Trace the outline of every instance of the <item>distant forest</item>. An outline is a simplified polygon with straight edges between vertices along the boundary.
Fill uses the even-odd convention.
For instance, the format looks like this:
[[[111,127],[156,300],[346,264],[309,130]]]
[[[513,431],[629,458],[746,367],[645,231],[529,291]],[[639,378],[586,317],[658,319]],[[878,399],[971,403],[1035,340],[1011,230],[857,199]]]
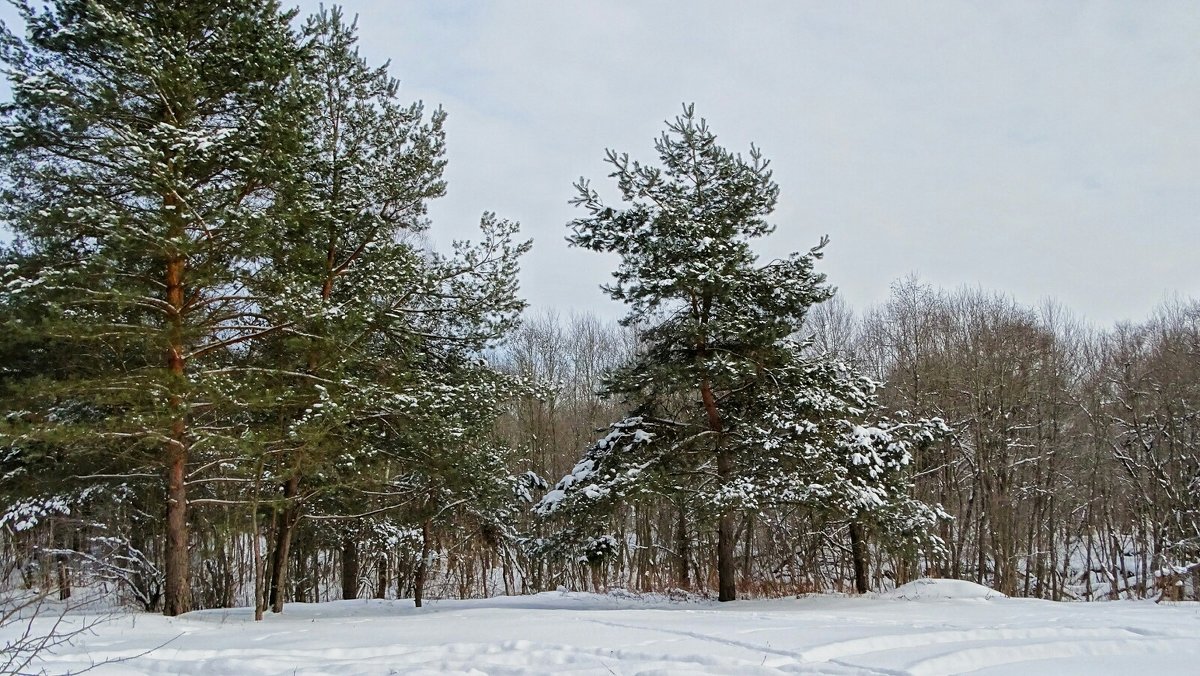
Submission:
[[[609,202],[585,179],[564,193],[579,215],[563,229],[570,244],[615,259],[612,282],[596,292],[625,304],[622,320],[529,310],[517,287],[521,261],[531,245],[514,222],[485,212],[476,237],[440,251],[429,245],[427,205],[445,193],[445,111],[402,101],[396,79],[357,52],[355,23],[335,7],[304,18],[272,1],[53,0],[44,10],[20,4],[25,26],[0,33],[0,60],[13,92],[0,110],[0,225],[12,239],[0,252],[0,603],[28,591],[68,598],[78,589],[117,595],[132,607],[174,615],[201,608],[252,606],[259,618],[290,603],[369,597],[426,599],[610,588],[719,598],[881,591],[924,576],[972,580],[1009,595],[1061,600],[1200,599],[1200,300],[1168,299],[1141,322],[1096,329],[1052,301],[1030,308],[997,291],[935,288],[914,278],[896,281],[886,303],[855,311],[820,270],[825,238],[815,232],[812,249],[774,260],[759,259],[753,244],[771,234],[779,189],[763,151],[728,151],[694,108],[686,104],[650,148],[607,152]]]

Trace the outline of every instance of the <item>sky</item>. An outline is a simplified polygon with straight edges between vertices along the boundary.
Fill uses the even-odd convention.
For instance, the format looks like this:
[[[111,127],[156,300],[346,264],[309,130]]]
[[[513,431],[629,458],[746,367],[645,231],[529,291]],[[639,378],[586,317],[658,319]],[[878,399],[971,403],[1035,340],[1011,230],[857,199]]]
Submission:
[[[389,59],[403,97],[448,110],[448,195],[432,205],[433,237],[439,247],[471,235],[483,211],[519,221],[535,246],[523,265],[522,286],[533,307],[618,316],[622,311],[598,290],[616,264],[611,257],[566,246],[567,222],[582,214],[569,206],[573,180],[587,176],[603,194],[613,195],[603,160],[606,147],[651,161],[653,140],[685,102],[692,102],[729,149],[746,151],[752,141],[771,159],[781,191],[774,236],[759,249],[770,258],[809,248],[827,234],[831,241],[821,268],[850,304],[860,308],[886,299],[891,283],[911,273],[939,287],[974,286],[1003,291],[1030,305],[1050,296],[1097,324],[1142,319],[1169,294],[1200,295],[1200,2],[724,2],[590,1],[497,2],[345,0],[346,12],[359,15],[362,53],[375,64]]]

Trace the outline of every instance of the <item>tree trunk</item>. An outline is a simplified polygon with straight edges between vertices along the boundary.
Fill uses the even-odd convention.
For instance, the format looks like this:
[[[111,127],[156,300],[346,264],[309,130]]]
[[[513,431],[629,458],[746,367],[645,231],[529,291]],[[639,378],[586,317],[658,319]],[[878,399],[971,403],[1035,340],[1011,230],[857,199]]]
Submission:
[[[175,616],[191,610],[186,487],[185,472],[188,457],[186,411],[181,391],[186,382],[183,322],[185,300],[184,279],[186,260],[182,254],[174,252],[167,258],[164,283],[166,301],[171,311],[168,317],[168,340],[166,360],[169,382],[169,409],[173,417],[166,447],[167,483],[164,615]],[[183,236],[183,224],[179,221],[178,196],[172,191],[163,195],[164,213],[172,222],[172,235]]]
[[[676,581],[678,586],[683,589],[688,589],[690,585],[689,573],[690,547],[690,540],[687,527],[686,512],[681,504],[678,511],[678,518],[676,526],[676,552],[677,558]]]
[[[260,534],[262,529],[259,511],[261,488],[264,466],[264,459],[260,456],[256,471],[256,477],[251,505],[252,542],[254,593],[254,618],[256,622],[263,619],[267,603],[266,558],[263,554]],[[277,527],[277,509],[272,509],[272,531]]]
[[[734,515],[728,512],[720,516],[718,528],[718,600],[722,602],[736,600],[736,563],[735,550],[736,540]]]
[[[736,535],[735,517],[727,508],[720,516],[718,527],[717,567],[718,571],[718,600],[723,602],[736,600],[736,561],[735,557]],[[733,475],[733,459],[731,454],[722,448],[722,423],[710,383],[705,379],[701,385],[701,394],[708,420],[710,430],[716,433],[717,472],[719,484],[724,485]]]
[[[58,576],[59,600],[67,600],[71,597],[72,591],[71,587],[69,569],[67,564],[68,560],[68,555],[64,553],[58,553],[56,557]]]
[[[176,438],[172,442],[167,478],[168,487],[165,562],[164,615],[175,616],[190,611],[189,559],[187,519],[187,503],[185,481],[186,453],[180,440]],[[181,437],[184,426],[181,418],[172,428]]]
[[[415,607],[420,608],[423,603],[423,592],[428,570],[428,564],[430,552],[430,525],[428,521],[422,523],[422,545],[420,558],[418,562],[413,586]]]
[[[389,585],[389,557],[385,554],[381,554],[377,561],[375,598],[380,599],[385,599],[387,595],[387,589]]]
[[[737,593],[736,586],[736,558],[735,554],[736,538],[736,529],[735,516],[727,507],[720,517],[718,527],[718,558],[717,562],[718,574],[718,600],[722,602],[736,600]],[[723,450],[718,453],[718,475],[723,483],[732,475],[732,457]]]
[[[359,578],[358,544],[353,530],[347,530],[343,535],[341,560],[342,566],[342,599],[347,600],[358,598]]]
[[[272,612],[277,613],[282,612],[286,596],[289,555],[295,527],[299,514],[299,505],[295,503],[300,479],[298,473],[288,479],[284,486],[284,497],[287,503],[282,521],[277,531],[277,539],[272,558],[272,574],[270,582],[269,600]]]
[[[741,566],[741,574],[744,586],[748,586],[752,584],[753,580],[752,559],[753,559],[754,531],[754,518],[753,514],[749,514],[746,519],[744,531],[743,546],[743,552]]]
[[[263,621],[265,605],[264,601],[265,585],[265,559],[262,554],[262,548],[260,540],[260,529],[257,511],[257,495],[253,507],[254,512],[253,519],[252,544],[254,591],[254,621]]]
[[[855,580],[855,588],[857,593],[864,594],[869,591],[869,553],[867,545],[865,529],[859,521],[851,521],[849,528]]]

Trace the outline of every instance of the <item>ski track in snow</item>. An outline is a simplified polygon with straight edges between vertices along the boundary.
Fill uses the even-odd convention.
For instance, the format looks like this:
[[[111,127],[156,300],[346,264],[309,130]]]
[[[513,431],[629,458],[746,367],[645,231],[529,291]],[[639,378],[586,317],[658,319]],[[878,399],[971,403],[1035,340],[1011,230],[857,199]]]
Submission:
[[[706,602],[678,603],[589,594],[555,593],[471,601],[438,601],[419,611],[403,601],[355,601],[289,605],[283,614],[254,624],[247,609],[196,612],[176,619],[141,614],[118,617],[37,665],[49,673],[65,673],[108,661],[94,670],[99,674],[488,674],[507,675],[530,674],[831,674],[845,676],[977,674],[1091,674],[1133,670],[1157,674],[1195,674],[1200,656],[1200,604],[1156,605],[1150,602],[1056,603],[1021,599],[930,596],[917,599],[824,596],[718,604]]]

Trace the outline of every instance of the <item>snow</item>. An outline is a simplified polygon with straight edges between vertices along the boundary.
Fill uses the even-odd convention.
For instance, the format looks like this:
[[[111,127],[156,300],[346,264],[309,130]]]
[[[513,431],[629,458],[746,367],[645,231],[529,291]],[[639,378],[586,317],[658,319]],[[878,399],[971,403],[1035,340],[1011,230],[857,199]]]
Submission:
[[[918,585],[922,599],[901,598],[904,594],[859,597],[825,596],[726,603],[638,596],[622,590],[606,595],[566,592],[465,601],[435,601],[418,610],[407,601],[371,600],[289,605],[284,613],[255,624],[248,609],[198,611],[175,619],[143,614],[118,616],[38,666],[53,674],[82,669],[97,661],[126,659],[94,670],[99,674],[625,674],[960,674],[1095,674],[1136,668],[1142,674],[1193,674],[1200,655],[1200,603],[1160,604],[1138,601],[1062,603],[984,595],[976,584],[940,581]],[[0,629],[0,642],[15,629]]]
[[[969,599],[981,599],[1008,598],[1004,594],[988,587],[964,580],[936,579],[922,578],[898,587],[885,595],[890,598],[909,600]]]
[[[41,498],[28,498],[19,500],[6,508],[0,515],[0,528],[8,528],[15,532],[19,532],[31,529],[44,519],[57,515],[70,515],[71,511],[67,499],[60,496]]]

